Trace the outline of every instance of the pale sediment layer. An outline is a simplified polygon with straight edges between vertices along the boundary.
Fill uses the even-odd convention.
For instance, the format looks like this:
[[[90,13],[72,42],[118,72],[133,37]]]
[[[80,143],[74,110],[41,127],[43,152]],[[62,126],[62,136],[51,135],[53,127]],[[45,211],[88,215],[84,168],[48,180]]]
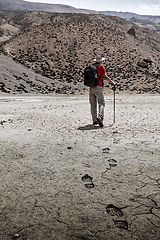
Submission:
[[[113,94],[105,94],[106,102],[104,128],[92,125],[88,95],[70,97],[64,96],[57,97],[52,95],[23,96],[9,95],[4,94],[0,96],[0,162],[1,166],[0,193],[1,204],[0,239],[6,240],[15,239],[66,240],[89,239],[108,240],[112,239],[119,240],[139,239],[143,240],[150,239],[158,240],[160,232],[160,193],[159,189],[160,179],[160,131],[159,127],[160,95],[154,95],[144,94],[140,95],[132,94],[116,94],[116,113],[115,124],[113,124]]]

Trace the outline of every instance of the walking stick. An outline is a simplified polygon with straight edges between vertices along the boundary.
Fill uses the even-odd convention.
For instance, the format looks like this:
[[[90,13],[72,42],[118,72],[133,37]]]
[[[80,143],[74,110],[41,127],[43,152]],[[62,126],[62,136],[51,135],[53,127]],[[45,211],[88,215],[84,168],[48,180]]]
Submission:
[[[114,85],[114,106],[113,104],[114,110],[113,108],[114,114],[113,123],[115,123],[115,95],[116,87]]]

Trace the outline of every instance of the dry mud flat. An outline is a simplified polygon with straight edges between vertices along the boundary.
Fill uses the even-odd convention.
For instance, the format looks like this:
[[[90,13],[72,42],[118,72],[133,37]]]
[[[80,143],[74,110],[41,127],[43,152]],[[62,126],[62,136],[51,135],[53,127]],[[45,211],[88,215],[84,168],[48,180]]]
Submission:
[[[1,167],[0,190],[0,240],[16,239],[23,240],[49,239],[60,240],[92,240],[121,240],[137,239],[144,240],[158,240],[160,235],[160,130],[159,125],[160,95],[116,94],[116,123],[113,125],[113,94],[105,94],[106,103],[104,129],[92,125],[87,95],[79,96],[22,96],[0,95],[0,161]]]

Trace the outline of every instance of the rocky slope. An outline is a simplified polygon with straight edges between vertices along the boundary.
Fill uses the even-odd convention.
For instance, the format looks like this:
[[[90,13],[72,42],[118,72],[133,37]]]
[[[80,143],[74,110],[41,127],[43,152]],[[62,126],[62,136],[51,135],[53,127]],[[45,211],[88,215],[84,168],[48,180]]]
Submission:
[[[124,12],[108,11],[106,8],[106,11],[97,11],[90,9],[78,9],[71,6],[60,4],[54,4],[36,3],[27,1],[19,0],[0,0],[0,10],[3,11],[11,11],[9,12],[18,11],[39,11],[59,13],[75,13],[96,14],[101,14],[109,16],[117,16],[127,20],[133,22],[139,26],[160,32],[160,16],[140,15],[134,13],[128,12]]]
[[[0,55],[0,73],[1,77],[0,84],[0,92],[7,93],[19,94],[23,93],[28,94],[39,94],[37,93],[44,94],[52,93],[59,94],[81,94],[85,91],[85,87],[78,87],[71,84],[66,83],[62,83],[58,81],[48,78],[45,77],[39,74],[37,74],[32,70],[24,66],[17,63],[10,58],[1,54]]]
[[[37,72],[54,80],[58,80],[64,83],[70,83],[81,86],[83,85],[83,72],[85,67],[93,62],[94,57],[98,54],[102,54],[106,59],[104,64],[109,77],[117,82],[117,89],[122,90],[136,91],[140,93],[145,92],[160,92],[160,59],[159,55],[160,49],[160,39],[158,34],[148,30],[142,29],[137,26],[117,17],[112,17],[101,15],[69,14],[57,14],[34,12],[30,12],[27,16],[28,24],[33,26],[38,21],[41,25],[26,29],[22,33],[5,43],[3,47],[3,52],[18,62],[25,65],[26,67],[31,68]],[[17,23],[22,25],[27,24],[26,20],[24,21],[26,14],[24,18],[18,19]],[[134,31],[127,32],[132,26]],[[36,18],[40,20],[35,21]],[[106,86],[110,86],[108,83]]]

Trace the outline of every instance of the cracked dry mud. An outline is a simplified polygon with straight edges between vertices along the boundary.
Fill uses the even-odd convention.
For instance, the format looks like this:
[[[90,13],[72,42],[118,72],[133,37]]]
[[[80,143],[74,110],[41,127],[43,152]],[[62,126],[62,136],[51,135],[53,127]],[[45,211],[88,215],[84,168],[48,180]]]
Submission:
[[[160,235],[160,131],[159,127],[160,95],[116,94],[116,122],[113,126],[113,93],[105,95],[106,102],[104,128],[92,125],[87,95],[79,96],[32,96],[0,95],[0,161],[1,167],[0,190],[0,240],[6,240],[16,239],[21,240],[106,240],[158,240]]]

